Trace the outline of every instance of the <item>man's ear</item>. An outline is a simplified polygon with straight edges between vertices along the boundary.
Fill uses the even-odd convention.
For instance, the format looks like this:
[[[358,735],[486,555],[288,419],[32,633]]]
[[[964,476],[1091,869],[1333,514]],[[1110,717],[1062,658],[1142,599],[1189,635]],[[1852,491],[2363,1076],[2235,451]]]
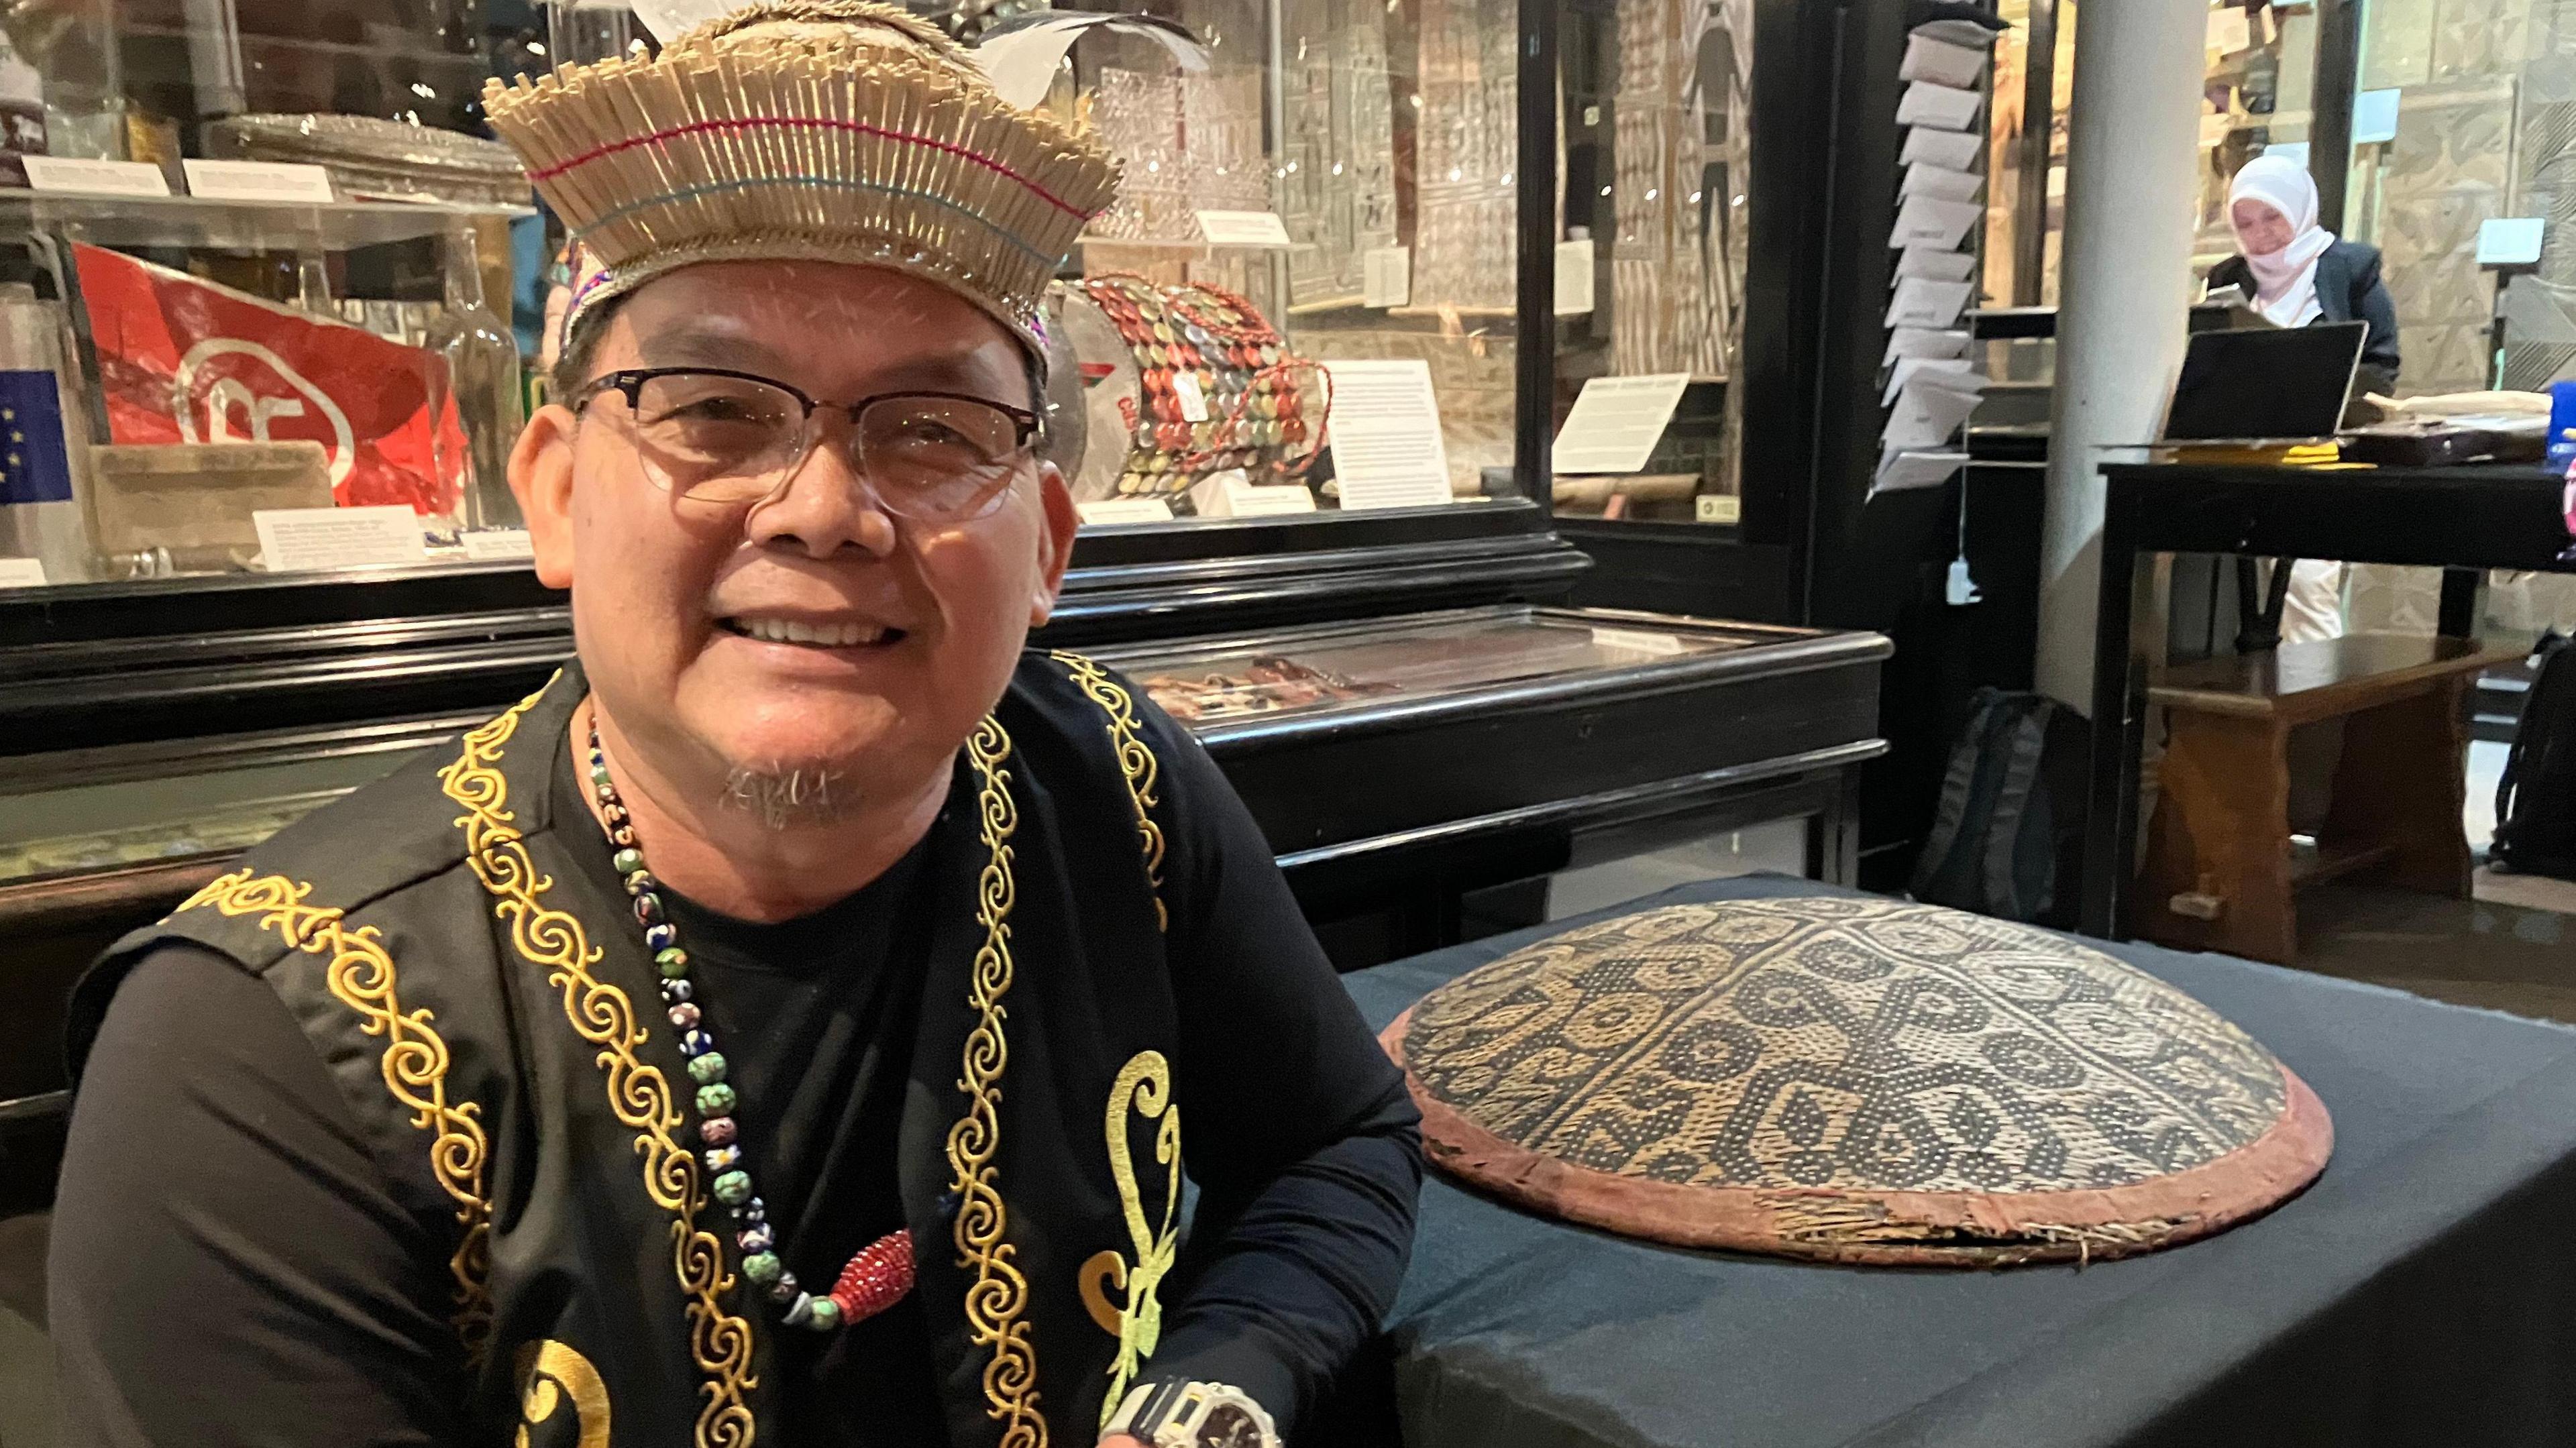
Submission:
[[[1043,626],[1052,616],[1069,563],[1080,519],[1059,466],[1050,460],[1039,464],[1038,482],[1043,530],[1040,585],[1030,604],[1029,626],[1033,629]]]
[[[549,588],[570,588],[574,574],[572,494],[578,418],[565,406],[548,405],[531,417],[511,452],[507,476],[530,535],[536,574]]]

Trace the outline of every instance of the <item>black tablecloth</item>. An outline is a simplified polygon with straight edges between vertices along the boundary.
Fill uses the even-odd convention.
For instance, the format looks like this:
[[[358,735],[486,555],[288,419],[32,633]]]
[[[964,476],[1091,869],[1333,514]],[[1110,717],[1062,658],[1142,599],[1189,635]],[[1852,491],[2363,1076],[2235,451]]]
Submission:
[[[2576,1444],[2576,1031],[2230,958],[2124,944],[2106,948],[2202,1000],[2256,1036],[2311,1084],[2334,1114],[2333,1162],[2312,1189],[2267,1217],[2200,1243],[2116,1263],[1979,1272],[1842,1268],[1646,1245],[1542,1219],[1431,1177],[1413,1262],[1390,1327],[1406,1448],[1557,1448],[1562,1445],[1812,1448],[1839,1445],[2387,1445]],[[1574,921],[1358,972],[1347,983],[1374,1027],[1454,975]],[[1629,906],[1828,892],[1808,881],[1760,877],[1684,887]]]

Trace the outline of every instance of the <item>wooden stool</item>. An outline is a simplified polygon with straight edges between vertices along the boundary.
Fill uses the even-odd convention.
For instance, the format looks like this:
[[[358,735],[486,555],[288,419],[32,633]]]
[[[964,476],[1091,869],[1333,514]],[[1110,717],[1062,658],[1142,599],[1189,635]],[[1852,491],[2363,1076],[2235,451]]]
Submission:
[[[2330,641],[2282,645],[2273,653],[2218,658],[2171,668],[2149,689],[2150,702],[2168,710],[2169,736],[2133,924],[2149,940],[2288,964],[2297,954],[2295,891],[2320,881],[2368,870],[2400,888],[2467,898],[2473,868],[2463,826],[2467,732],[2465,696],[2479,672],[2522,653],[2465,639],[2365,634]],[[2293,728],[2339,717],[2347,721],[2332,802],[2314,856],[2294,859],[2290,839],[2288,746]]]

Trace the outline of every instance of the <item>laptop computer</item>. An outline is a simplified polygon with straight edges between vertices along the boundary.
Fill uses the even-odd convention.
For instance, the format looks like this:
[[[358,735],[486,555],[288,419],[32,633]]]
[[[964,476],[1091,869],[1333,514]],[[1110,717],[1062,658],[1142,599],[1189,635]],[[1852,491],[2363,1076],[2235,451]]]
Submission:
[[[2362,321],[2289,328],[2268,327],[2199,332],[2191,336],[2161,437],[2165,442],[2216,441],[2251,444],[2300,442],[2331,438],[2339,428],[2368,331]]]

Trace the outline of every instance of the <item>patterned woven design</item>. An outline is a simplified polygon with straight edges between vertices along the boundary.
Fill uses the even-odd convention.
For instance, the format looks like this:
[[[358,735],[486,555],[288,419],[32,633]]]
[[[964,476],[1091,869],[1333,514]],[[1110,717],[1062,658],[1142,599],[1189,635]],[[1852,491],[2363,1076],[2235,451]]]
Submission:
[[[1387,1033],[1427,1113],[1434,1160],[1543,1207],[1645,1236],[1855,1259],[1996,1261],[2133,1251],[2200,1234],[2280,1199],[2320,1170],[2331,1134],[2313,1097],[2261,1046],[2196,1001],[2114,959],[2033,929],[1926,906],[1856,898],[1803,898],[1667,907],[1579,929],[1503,958],[1435,990]]]

